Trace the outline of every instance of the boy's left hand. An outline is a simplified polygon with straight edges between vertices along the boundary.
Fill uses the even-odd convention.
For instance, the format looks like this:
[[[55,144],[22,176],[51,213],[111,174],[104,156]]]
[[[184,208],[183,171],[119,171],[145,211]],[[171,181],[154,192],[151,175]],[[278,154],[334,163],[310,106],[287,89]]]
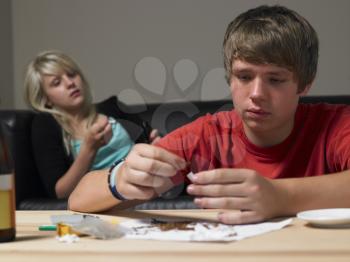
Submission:
[[[201,208],[222,209],[229,209],[220,213],[218,218],[220,222],[227,224],[241,224],[259,222],[277,216],[283,206],[283,196],[281,192],[275,184],[273,180],[265,178],[253,170],[245,169],[216,169],[208,171],[200,172],[191,177],[192,184],[188,186],[187,191],[190,194],[196,196],[195,200],[195,204]]]

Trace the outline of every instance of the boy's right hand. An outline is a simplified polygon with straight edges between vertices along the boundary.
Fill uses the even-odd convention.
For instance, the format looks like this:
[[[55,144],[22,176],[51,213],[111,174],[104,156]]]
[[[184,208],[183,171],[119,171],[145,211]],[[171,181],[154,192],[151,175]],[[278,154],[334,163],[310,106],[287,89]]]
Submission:
[[[174,154],[159,147],[147,144],[136,144],[128,155],[124,163],[118,171],[116,179],[117,189],[120,194],[129,200],[137,199],[142,200],[147,200],[156,197],[170,189],[173,185],[173,184],[170,178],[177,174],[178,171],[186,168],[186,161]]]

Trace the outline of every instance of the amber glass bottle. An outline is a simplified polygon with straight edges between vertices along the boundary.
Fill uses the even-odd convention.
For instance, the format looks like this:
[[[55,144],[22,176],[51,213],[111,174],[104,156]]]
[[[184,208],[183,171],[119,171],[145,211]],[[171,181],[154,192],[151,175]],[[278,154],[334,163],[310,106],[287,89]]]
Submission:
[[[10,159],[9,151],[4,139],[2,129],[0,124],[0,242],[14,241],[16,233],[15,224],[15,216],[14,181],[14,175],[12,167],[12,162]]]

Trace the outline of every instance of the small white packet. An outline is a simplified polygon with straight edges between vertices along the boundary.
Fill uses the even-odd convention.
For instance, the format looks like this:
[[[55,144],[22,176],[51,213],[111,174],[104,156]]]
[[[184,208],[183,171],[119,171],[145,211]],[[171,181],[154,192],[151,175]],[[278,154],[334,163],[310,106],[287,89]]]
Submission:
[[[193,178],[194,174],[195,173],[191,172],[187,174],[187,178],[192,182],[193,182]]]

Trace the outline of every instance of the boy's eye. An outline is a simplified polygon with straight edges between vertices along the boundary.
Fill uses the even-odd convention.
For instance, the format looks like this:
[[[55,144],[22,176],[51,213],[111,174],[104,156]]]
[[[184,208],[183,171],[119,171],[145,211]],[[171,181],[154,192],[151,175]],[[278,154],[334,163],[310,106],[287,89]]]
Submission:
[[[285,82],[285,79],[273,78],[272,77],[269,81],[273,84],[279,84]]]
[[[236,77],[240,80],[244,82],[250,81],[252,78],[251,76],[247,75],[237,75]]]

